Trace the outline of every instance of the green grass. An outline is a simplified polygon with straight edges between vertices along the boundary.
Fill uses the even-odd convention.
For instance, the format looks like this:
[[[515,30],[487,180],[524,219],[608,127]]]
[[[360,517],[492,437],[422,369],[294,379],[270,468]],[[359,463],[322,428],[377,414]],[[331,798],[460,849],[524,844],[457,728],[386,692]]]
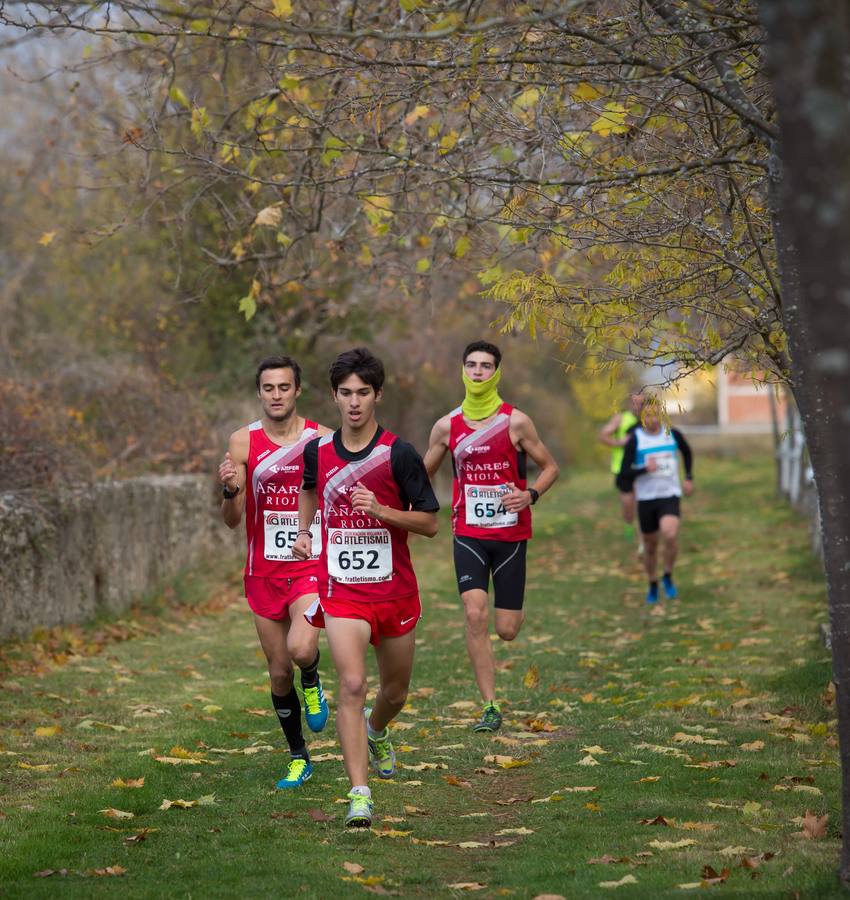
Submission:
[[[426,616],[419,627],[412,699],[394,736],[403,764],[443,763],[447,770],[402,770],[394,783],[373,783],[377,817],[372,832],[349,832],[342,827],[346,786],[341,761],[317,762],[315,776],[298,794],[272,791],[285,766],[281,734],[270,712],[265,672],[236,571],[185,581],[179,591],[187,598],[223,591],[233,602],[179,613],[166,606],[160,619],[100,626],[101,645],[88,629],[59,649],[71,660],[56,667],[45,650],[29,675],[22,667],[28,648],[5,649],[17,672],[5,681],[0,764],[0,891],[4,896],[249,897],[465,896],[447,885],[463,882],[487,885],[474,896],[531,898],[546,892],[573,898],[605,895],[598,883],[633,876],[638,883],[617,888],[617,897],[681,896],[680,884],[699,883],[705,866],[731,870],[721,891],[736,896],[837,896],[839,786],[833,707],[824,704],[830,666],[816,631],[827,612],[823,577],[808,550],[805,524],[773,497],[772,472],[765,463],[704,461],[696,496],[686,503],[678,581],[683,599],[656,614],[643,606],[644,580],[627,547],[607,475],[575,474],[537,506],[524,631],[512,645],[497,644],[499,691],[507,721],[499,740],[469,732],[479,703],[464,648],[462,615],[453,582],[447,522],[436,541],[414,543]],[[826,838],[806,840],[794,819],[808,811],[830,817]],[[177,745],[217,763],[169,766],[144,753],[166,754]],[[160,811],[162,800],[212,795],[215,805]],[[741,867],[742,852],[722,855],[731,846],[774,855],[754,870]],[[251,755],[215,754],[211,748],[247,748],[257,741],[276,748]],[[495,753],[529,764],[504,769],[484,759]],[[114,778],[142,778],[142,789],[111,788]],[[107,818],[99,811],[110,807],[134,813],[132,821]],[[695,841],[678,849],[652,848],[650,841]],[[91,874],[110,865],[127,869],[118,877]],[[658,815],[674,821],[672,827],[639,824]],[[35,737],[36,727],[62,726],[55,736]],[[325,653],[324,680],[332,695],[335,682]],[[127,846],[123,839],[152,828],[145,841]],[[684,744],[677,734],[724,742]],[[352,882],[344,861],[365,867]],[[747,753],[739,745],[763,740],[764,749]],[[331,822],[314,822],[310,809],[334,816]],[[39,879],[34,872],[64,869],[69,873]],[[589,865],[606,854],[622,861]],[[313,742],[335,738],[332,726]],[[109,626],[125,641],[109,643]],[[469,840],[486,846],[466,849],[456,846]],[[387,828],[411,834],[380,837]],[[590,754],[599,765],[578,764]],[[42,772],[19,764],[51,766]]]

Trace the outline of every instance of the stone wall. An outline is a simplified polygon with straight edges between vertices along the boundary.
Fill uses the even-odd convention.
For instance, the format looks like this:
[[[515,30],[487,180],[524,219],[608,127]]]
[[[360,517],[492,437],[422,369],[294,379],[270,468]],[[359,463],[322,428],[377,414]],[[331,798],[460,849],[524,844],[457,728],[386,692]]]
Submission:
[[[35,628],[86,621],[101,613],[118,613],[180,571],[203,564],[203,560],[224,554],[233,555],[235,565],[244,545],[243,529],[230,531],[218,517],[219,495],[210,479],[203,476],[151,476],[53,492],[0,493],[0,638],[29,635]]]

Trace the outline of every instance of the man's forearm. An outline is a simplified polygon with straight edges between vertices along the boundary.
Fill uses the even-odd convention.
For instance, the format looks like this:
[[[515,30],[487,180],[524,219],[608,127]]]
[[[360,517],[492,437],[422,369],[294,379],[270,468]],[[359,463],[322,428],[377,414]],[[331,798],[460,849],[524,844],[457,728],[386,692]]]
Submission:
[[[381,505],[375,517],[381,521],[393,527],[400,528],[412,533],[432,537],[436,535],[438,529],[436,513],[410,510],[399,510]]]
[[[315,489],[306,489],[302,487],[299,493],[298,505],[299,525],[299,530],[309,530],[314,520],[317,509],[317,498]]]

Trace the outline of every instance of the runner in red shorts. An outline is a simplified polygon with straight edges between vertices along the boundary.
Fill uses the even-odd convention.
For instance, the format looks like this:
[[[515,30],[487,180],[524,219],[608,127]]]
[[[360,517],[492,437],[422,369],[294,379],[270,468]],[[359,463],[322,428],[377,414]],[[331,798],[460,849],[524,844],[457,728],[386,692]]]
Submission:
[[[300,667],[306,719],[312,731],[321,731],[329,715],[318,673],[318,630],[305,620],[303,613],[317,597],[317,572],[321,535],[318,519],[311,527],[307,558],[296,558],[291,550],[298,531],[298,494],[302,477],[304,448],[311,439],[330,431],[297,415],[296,402],[300,392],[300,366],[288,356],[273,356],[260,361],[256,375],[257,389],[263,412],[261,419],[234,432],[218,472],[223,486],[222,518],[230,528],[238,527],[245,512],[248,552],[244,581],[247,600],[253,614],[260,643],[268,661],[272,700],[292,756],[286,776],[277,783],[279,789],[300,787],[312,774],[312,767],[302,731],[300,702],[293,681],[293,662]]]
[[[341,415],[341,429],[309,443],[304,454],[304,477],[299,499],[300,530],[293,552],[306,560],[311,550],[307,526],[320,510],[324,537],[319,564],[319,598],[308,616],[319,625],[323,623],[339,678],[337,730],[351,787],[346,825],[369,827],[374,806],[366,779],[370,760],[380,778],[389,778],[395,773],[395,757],[387,726],[405,704],[413,666],[415,626],[421,614],[418,587],[407,544],[408,532],[433,537],[436,533],[438,504],[417,450],[378,425],[374,411],[382,395],[383,363],[363,347],[341,354],[331,366],[330,377],[334,398]],[[364,711],[367,690],[365,656],[369,642],[374,645],[379,671],[379,685],[373,709]]]

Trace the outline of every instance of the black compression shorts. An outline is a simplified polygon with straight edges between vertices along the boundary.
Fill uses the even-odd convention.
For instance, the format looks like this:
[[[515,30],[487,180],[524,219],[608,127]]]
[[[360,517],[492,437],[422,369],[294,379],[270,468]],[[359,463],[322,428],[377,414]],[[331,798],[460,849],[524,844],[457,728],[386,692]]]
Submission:
[[[508,541],[486,540],[463,536],[455,536],[453,542],[455,567],[459,592],[463,593],[474,588],[488,592],[491,572],[493,580],[495,607],[500,609],[519,610],[523,608],[526,571],[526,561],[527,541]]]
[[[638,518],[641,532],[645,534],[651,534],[658,531],[661,517],[669,515],[680,517],[680,500],[678,496],[669,497],[638,501],[637,506]]]

